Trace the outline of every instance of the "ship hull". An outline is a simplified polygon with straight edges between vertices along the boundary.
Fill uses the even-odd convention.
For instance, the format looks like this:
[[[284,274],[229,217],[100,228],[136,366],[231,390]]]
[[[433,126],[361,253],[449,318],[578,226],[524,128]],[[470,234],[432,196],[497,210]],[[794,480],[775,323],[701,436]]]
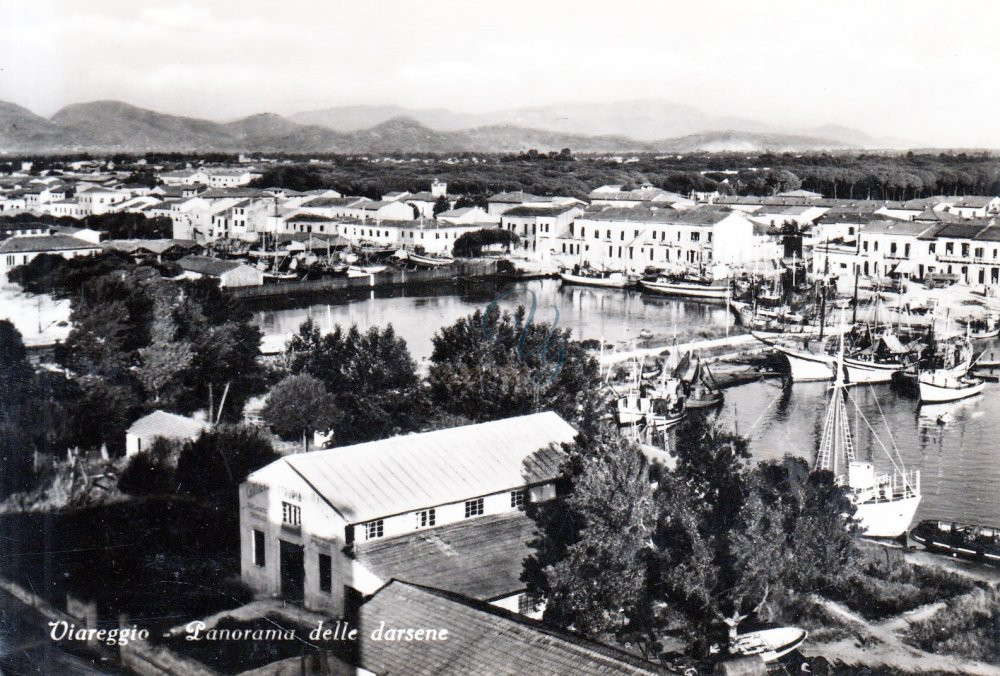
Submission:
[[[858,504],[854,517],[859,523],[864,535],[869,537],[888,538],[898,537],[906,533],[912,521],[920,501],[920,496],[916,495],[887,501],[869,501]]]
[[[921,403],[941,403],[962,400],[980,394],[985,387],[985,382],[981,381],[964,387],[946,387],[934,384],[921,379],[919,383],[919,393]]]
[[[643,290],[662,295],[678,297],[699,298],[704,299],[725,300],[729,291],[727,285],[705,285],[686,283],[669,283],[650,281],[640,281]]]
[[[844,365],[847,381],[851,383],[886,383],[892,380],[893,374],[903,370],[903,364],[882,364],[844,358]]]
[[[560,273],[560,277],[565,283],[606,288],[618,288],[622,289],[632,286],[633,282],[626,277],[616,278],[590,277],[582,275],[576,275],[569,273]]]
[[[792,382],[804,382],[827,381],[832,380],[834,376],[835,366],[833,357],[823,354],[817,354],[776,346],[774,347],[785,357],[789,364]]]

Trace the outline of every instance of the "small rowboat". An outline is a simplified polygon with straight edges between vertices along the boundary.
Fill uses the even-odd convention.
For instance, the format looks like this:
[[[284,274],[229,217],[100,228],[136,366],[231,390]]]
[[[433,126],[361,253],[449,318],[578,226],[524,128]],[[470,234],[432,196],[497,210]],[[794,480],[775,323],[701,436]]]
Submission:
[[[450,257],[428,255],[409,252],[408,256],[408,260],[417,265],[430,268],[447,266],[453,263],[455,259]]]
[[[382,272],[388,267],[384,265],[371,265],[367,266],[359,265],[351,265],[347,270],[348,277],[354,278],[367,276]]]
[[[968,377],[959,377],[935,371],[922,374],[918,377],[920,397],[920,403],[940,403],[960,400],[980,394],[985,387],[985,381],[981,379]]]
[[[730,652],[743,656],[751,656],[758,655],[766,662],[775,661],[799,647],[806,639],[808,634],[805,630],[795,627],[780,627],[748,632],[737,635],[730,646]]]

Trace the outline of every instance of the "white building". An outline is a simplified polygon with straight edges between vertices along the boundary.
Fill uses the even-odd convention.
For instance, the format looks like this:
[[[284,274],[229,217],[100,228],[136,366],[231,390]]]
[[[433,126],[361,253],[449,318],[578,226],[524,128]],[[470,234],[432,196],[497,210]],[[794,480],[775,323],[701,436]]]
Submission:
[[[155,439],[160,438],[176,441],[194,441],[209,426],[207,422],[159,410],[156,410],[132,423],[126,432],[126,457],[130,457],[140,452],[148,451]]]
[[[576,431],[553,412],[544,413],[387,439],[335,449],[287,456],[249,475],[240,489],[241,578],[260,595],[303,601],[306,608],[342,617],[346,597],[371,594],[393,577],[440,588],[516,611],[525,588],[519,578],[523,559],[531,552],[527,544],[533,537],[534,523],[521,512],[525,503],[552,499],[564,454],[559,445],[573,441]]]
[[[519,206],[505,211],[501,217],[501,228],[518,235],[520,239],[519,248],[520,253],[529,257],[545,261],[549,260],[553,253],[560,253],[560,241],[571,237],[571,224],[585,211],[581,206],[571,204],[562,206]]]
[[[39,255],[45,254],[59,255],[66,259],[82,256],[96,255],[102,251],[102,246],[89,241],[65,235],[32,235],[26,236],[11,237],[0,242],[0,273],[5,278],[10,269],[29,263]]]
[[[188,255],[177,261],[183,272],[182,277],[189,279],[198,279],[206,277],[218,280],[220,287],[259,286],[263,284],[263,272],[254,267],[237,262],[196,255]]]

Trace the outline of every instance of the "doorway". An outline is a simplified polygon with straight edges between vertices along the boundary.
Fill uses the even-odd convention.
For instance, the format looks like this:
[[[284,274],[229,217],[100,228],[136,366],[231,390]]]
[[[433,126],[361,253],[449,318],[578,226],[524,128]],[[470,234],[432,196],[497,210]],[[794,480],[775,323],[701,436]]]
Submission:
[[[304,565],[304,550],[303,546],[290,543],[280,539],[280,572],[281,594],[283,598],[293,601],[300,601],[304,599],[304,584],[305,580]]]

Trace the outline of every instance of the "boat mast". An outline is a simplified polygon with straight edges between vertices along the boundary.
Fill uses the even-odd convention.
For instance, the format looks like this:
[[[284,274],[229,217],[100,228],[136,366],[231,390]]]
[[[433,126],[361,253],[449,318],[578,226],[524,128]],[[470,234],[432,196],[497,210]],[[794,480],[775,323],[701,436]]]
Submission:
[[[837,477],[839,459],[842,454],[845,464],[855,460],[854,447],[845,404],[844,351],[844,314],[842,309],[841,314],[841,326],[835,378],[822,436],[815,462],[815,469],[831,471]]]

